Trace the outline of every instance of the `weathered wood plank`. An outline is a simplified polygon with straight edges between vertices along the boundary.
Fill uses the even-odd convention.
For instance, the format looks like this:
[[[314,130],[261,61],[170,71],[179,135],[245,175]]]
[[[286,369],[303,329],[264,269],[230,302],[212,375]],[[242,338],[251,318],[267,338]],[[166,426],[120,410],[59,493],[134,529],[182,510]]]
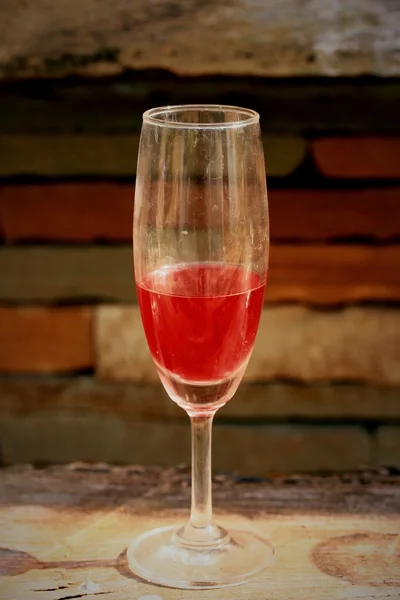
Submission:
[[[98,468],[79,466],[36,470],[26,467],[4,469],[0,472],[2,493],[0,512],[3,550],[1,560],[3,575],[0,589],[3,600],[34,597],[43,600],[79,595],[95,596],[86,592],[84,583],[95,585],[98,593],[106,595],[112,600],[153,597],[174,600],[188,598],[187,592],[156,588],[132,577],[127,566],[125,550],[133,538],[152,528],[185,521],[190,498],[187,472],[180,470],[143,469],[139,467],[113,468],[103,465]],[[348,476],[325,478],[310,477],[277,479],[257,484],[239,483],[232,476],[219,477],[214,486],[214,498],[218,521],[225,526],[255,531],[276,546],[275,562],[265,573],[249,584],[229,590],[229,599],[264,598],[266,589],[271,600],[310,600],[324,598],[331,600],[350,598],[397,598],[400,584],[397,549],[400,531],[398,508],[400,496],[399,477],[379,476],[367,472]],[[200,597],[227,600],[226,589],[195,593]]]
[[[277,378],[299,379],[310,382],[321,380],[357,380],[380,384],[391,384],[396,385],[400,383],[400,312],[395,310],[382,310],[370,308],[348,308],[338,311],[315,311],[302,307],[292,307],[264,308],[253,353],[244,377],[248,381],[266,381]],[[96,364],[98,374],[105,379],[124,381],[149,382],[158,380],[145,340],[138,307],[105,306],[97,309],[95,318]]]
[[[91,176],[108,177],[113,176],[134,177],[136,169],[139,135],[134,133],[109,135],[71,134],[52,135],[46,134],[38,136],[17,134],[13,135],[0,134],[0,176],[7,177],[23,175],[60,176]],[[304,140],[294,137],[286,136],[278,137],[271,136],[262,138],[266,159],[267,175],[280,177],[289,175],[299,167],[306,155],[306,146]]]
[[[29,241],[46,241],[84,243],[96,241],[132,242],[132,219],[134,188],[132,184],[119,184],[107,182],[98,183],[81,183],[6,185],[0,188],[0,233],[2,222],[5,240],[14,242]],[[304,240],[311,241],[338,240],[355,237],[388,240],[400,238],[400,187],[376,187],[352,189],[269,189],[269,200],[272,241]],[[51,227],[47,220],[51,213]]]
[[[87,464],[81,461],[73,464],[36,469],[30,465],[19,465],[0,468],[1,488],[0,506],[23,506],[29,497],[34,506],[51,507],[55,509],[81,507],[90,511],[114,509],[129,498],[138,515],[145,514],[150,510],[167,511],[172,499],[177,510],[187,506],[187,501],[190,497],[190,488],[184,485],[190,475],[188,467],[182,464],[171,469],[164,469],[157,465],[145,467],[141,465],[117,466],[106,464]],[[339,474],[276,476],[270,480],[242,482],[239,474],[221,474],[213,481],[215,497],[224,501],[217,510],[222,514],[226,510],[238,509],[239,514],[256,516],[279,513],[285,517],[316,510],[316,514],[323,516],[348,514],[385,516],[393,517],[397,514],[400,479],[399,475],[386,469],[370,468]],[[358,507],[353,503],[358,498]],[[41,542],[39,535],[36,541]]]
[[[375,137],[345,138],[332,138],[315,139],[312,146],[315,161],[323,174],[328,177],[345,178],[400,179],[400,139],[395,137],[379,138]]]
[[[0,371],[7,372],[65,372],[90,368],[94,364],[91,332],[92,316],[91,310],[85,307],[48,309],[42,308],[10,308],[0,307]]]
[[[399,134],[398,106],[400,102],[400,83],[394,79],[349,78],[345,79],[322,78],[302,80],[250,77],[177,77],[169,73],[136,72],[129,80],[125,78],[123,82],[116,78],[84,80],[22,80],[3,84],[0,99],[0,131],[4,133],[69,133],[75,131],[86,133],[117,133],[138,132],[141,126],[142,113],[152,106],[184,104],[213,104],[244,105],[260,112],[263,131],[269,134],[286,134],[303,136],[329,134],[335,131],[345,134]]]
[[[0,413],[13,418],[28,418],[45,414],[49,412],[63,414],[71,418],[86,415],[106,418],[110,416],[120,418],[125,421],[186,420],[185,412],[169,399],[160,383],[153,385],[141,385],[103,381],[91,377],[75,376],[70,378],[44,377],[7,377],[0,378]],[[309,422],[389,422],[400,419],[399,388],[352,384],[320,384],[308,385],[271,382],[267,384],[241,384],[232,401],[217,413],[217,422],[252,420],[274,422],[284,420],[301,420]]]
[[[61,0],[54,7],[45,2],[3,0],[0,15],[2,45],[0,49],[0,72],[3,77],[44,76],[63,76],[73,73],[92,75],[107,75],[119,73],[126,69],[161,68],[182,74],[226,73],[230,74],[287,75],[355,75],[368,73],[383,76],[399,75],[398,51],[399,13],[397,3],[392,0],[371,0],[367,6],[360,0],[349,6],[345,3],[332,4],[329,0],[312,1],[286,0],[276,3],[266,3],[255,0],[238,0],[227,5],[224,1],[202,3],[194,0],[154,7],[144,0],[99,3],[94,0],[75,1]]]
[[[369,300],[388,301],[398,301],[400,297],[400,246],[314,245],[294,245],[272,245],[271,250],[269,282],[267,287],[266,302],[289,301],[300,301],[315,305],[332,305]],[[91,246],[86,248],[33,246],[11,247],[3,246],[0,250],[0,302],[63,302],[75,299],[132,302],[135,298],[131,246],[121,247]]]

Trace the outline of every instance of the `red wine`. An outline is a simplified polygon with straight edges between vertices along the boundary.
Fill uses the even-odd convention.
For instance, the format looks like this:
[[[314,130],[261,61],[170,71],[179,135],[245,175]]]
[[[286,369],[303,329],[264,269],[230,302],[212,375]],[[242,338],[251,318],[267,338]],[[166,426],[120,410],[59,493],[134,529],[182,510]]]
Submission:
[[[209,262],[165,267],[150,273],[137,285],[138,295],[144,329],[150,350],[164,384],[173,399],[179,403],[194,402],[205,404],[227,401],[228,391],[234,393],[245,368],[253,346],[258,327],[263,301],[265,283],[254,271],[231,265]]]

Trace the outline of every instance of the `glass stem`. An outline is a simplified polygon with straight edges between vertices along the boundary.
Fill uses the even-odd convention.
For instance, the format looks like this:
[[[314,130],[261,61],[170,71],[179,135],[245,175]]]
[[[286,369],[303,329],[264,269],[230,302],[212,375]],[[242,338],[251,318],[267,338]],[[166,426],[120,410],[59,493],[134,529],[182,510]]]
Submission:
[[[191,423],[192,447],[192,489],[191,502],[190,525],[195,528],[206,528],[212,526],[212,487],[211,454],[212,424],[214,413],[198,416],[190,415]]]

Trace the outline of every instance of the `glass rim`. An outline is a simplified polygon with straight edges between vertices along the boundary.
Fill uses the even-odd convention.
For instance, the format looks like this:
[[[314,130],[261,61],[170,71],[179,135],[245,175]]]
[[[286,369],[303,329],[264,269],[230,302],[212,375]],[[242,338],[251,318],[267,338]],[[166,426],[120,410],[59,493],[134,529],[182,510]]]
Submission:
[[[163,127],[185,129],[228,129],[242,127],[258,123],[260,118],[259,113],[251,109],[236,106],[217,104],[188,104],[184,105],[173,105],[156,107],[148,110],[143,113],[143,123]],[[159,117],[168,113],[176,113],[186,111],[194,111],[198,110],[220,111],[221,113],[234,112],[243,117],[239,120],[231,121],[209,122],[181,122],[168,119],[163,119]]]

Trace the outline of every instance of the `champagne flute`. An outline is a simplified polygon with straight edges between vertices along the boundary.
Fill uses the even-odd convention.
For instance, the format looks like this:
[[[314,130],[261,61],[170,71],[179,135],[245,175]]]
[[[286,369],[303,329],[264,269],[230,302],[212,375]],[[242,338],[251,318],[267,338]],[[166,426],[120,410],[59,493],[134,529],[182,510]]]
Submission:
[[[147,342],[160,378],[170,398],[183,408],[190,417],[192,433],[192,494],[190,520],[181,527],[164,527],[147,533],[135,540],[128,549],[128,561],[133,572],[148,581],[171,587],[190,589],[232,586],[248,581],[271,563],[273,546],[253,533],[245,531],[227,531],[213,522],[211,492],[211,428],[215,412],[232,398],[241,380],[252,351],[260,319],[268,268],[269,228],[265,169],[258,114],[250,109],[216,105],[185,105],[151,109],[144,114],[138,161],[133,231],[135,272],[139,305]]]

